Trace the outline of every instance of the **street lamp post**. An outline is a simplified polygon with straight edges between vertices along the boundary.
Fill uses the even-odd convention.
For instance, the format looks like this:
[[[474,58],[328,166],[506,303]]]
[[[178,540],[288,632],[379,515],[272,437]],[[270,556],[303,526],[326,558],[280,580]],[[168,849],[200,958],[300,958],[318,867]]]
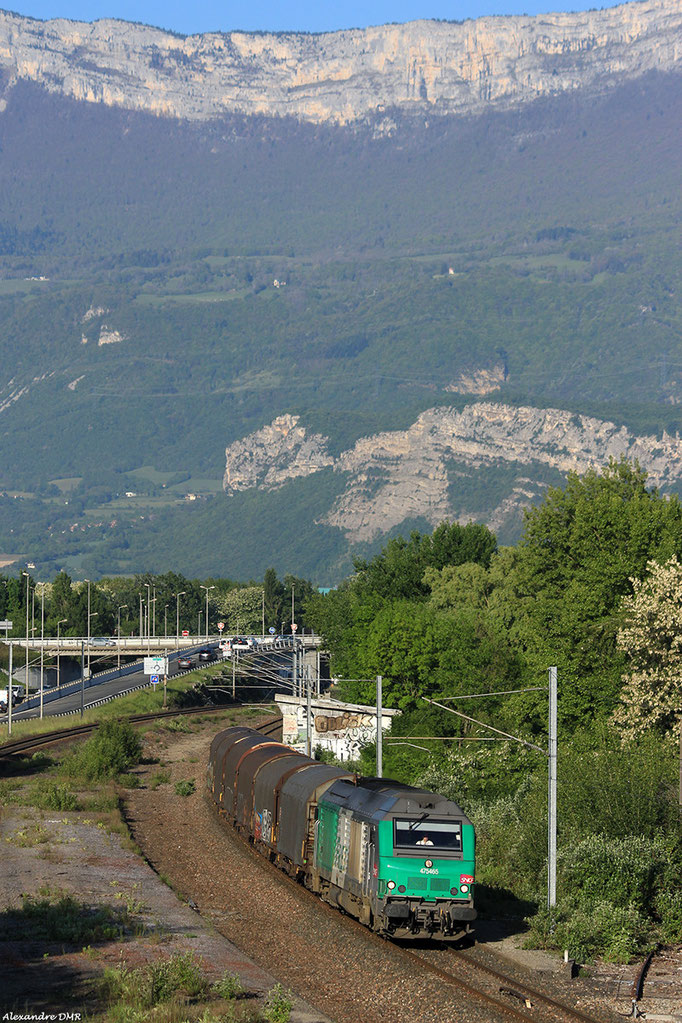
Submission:
[[[127,603],[126,605],[119,605],[117,609],[117,663],[118,670],[119,676],[121,671],[120,654],[121,627],[120,624],[120,611],[123,609],[128,607]]]
[[[139,627],[140,645],[142,645],[143,627],[143,622],[142,599],[142,595],[143,594],[139,593],[139,609],[140,607],[139,616]]]
[[[147,591],[147,603],[146,626],[147,643],[148,651],[150,648],[150,622],[151,600],[151,584],[147,583],[145,584]]]
[[[91,597],[90,580],[85,580],[88,586],[87,599],[87,671],[88,679],[90,676],[90,625],[91,615],[90,611],[91,603]]]
[[[180,598],[182,595],[186,595],[186,591],[180,591],[175,594],[176,598],[176,650],[179,649],[179,636],[180,632],[179,625],[179,618]]]
[[[262,593],[262,637],[264,640],[265,634],[265,591],[263,588]]]
[[[166,604],[164,610],[164,637],[167,641],[168,636],[167,631],[167,620],[168,604]]]
[[[87,640],[88,644],[87,667],[87,675],[89,680],[91,676],[90,661],[90,628],[91,630],[90,622],[91,618],[98,616],[98,612],[88,612],[88,636]]]
[[[44,607],[45,585],[44,581],[41,585],[41,641],[40,664],[40,718],[43,719],[44,693]]]
[[[57,663],[57,688],[60,689],[60,626],[68,621],[67,619],[63,619],[58,621],[57,626],[57,638],[58,642]]]
[[[200,587],[206,591],[206,617],[205,621],[206,639],[206,643],[208,643],[209,615],[209,591],[215,589],[215,585],[209,586],[200,585]]]
[[[197,638],[200,639],[201,635],[201,619],[202,613],[200,610],[198,613],[198,621]]]
[[[26,698],[28,698],[29,692],[28,672],[29,660],[29,599],[30,577],[29,573],[23,570],[22,575],[26,576],[27,581],[26,596],[26,637],[25,660],[25,692]]]

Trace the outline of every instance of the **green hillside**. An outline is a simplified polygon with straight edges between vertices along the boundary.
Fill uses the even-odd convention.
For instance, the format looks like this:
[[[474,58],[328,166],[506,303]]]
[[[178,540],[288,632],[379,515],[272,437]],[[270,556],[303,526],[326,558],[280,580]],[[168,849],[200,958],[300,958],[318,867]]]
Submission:
[[[602,96],[568,95],[510,112],[424,123],[401,121],[392,137],[374,138],[372,126],[356,131],[255,118],[189,125],[57,98],[23,84],[10,90],[0,121],[0,355],[5,369],[1,394],[0,553],[26,555],[50,568],[132,571],[170,566],[200,572],[218,557],[231,574],[258,575],[268,566],[335,577],[350,563],[341,533],[315,524],[343,484],[338,478],[312,478],[272,495],[220,496],[225,446],[288,410],[328,436],[335,454],[365,434],[408,426],[421,410],[441,403],[461,406],[472,399],[445,390],[462,372],[504,364],[507,377],[494,400],[586,412],[650,434],[682,428],[682,321],[679,253],[682,77],[653,75]],[[472,511],[486,501],[478,478],[470,486]],[[193,508],[182,498],[189,489],[206,498]],[[266,534],[281,553],[282,561],[262,549]],[[491,494],[502,488],[500,473],[490,479]]]

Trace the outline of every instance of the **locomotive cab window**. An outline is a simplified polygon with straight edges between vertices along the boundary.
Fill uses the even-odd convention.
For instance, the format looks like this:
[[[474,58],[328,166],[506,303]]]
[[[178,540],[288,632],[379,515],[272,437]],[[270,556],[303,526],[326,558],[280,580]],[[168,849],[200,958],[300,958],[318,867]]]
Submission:
[[[427,850],[450,853],[462,853],[462,821],[425,819],[407,819],[395,818],[394,823],[394,847],[397,852],[411,852],[423,854]]]

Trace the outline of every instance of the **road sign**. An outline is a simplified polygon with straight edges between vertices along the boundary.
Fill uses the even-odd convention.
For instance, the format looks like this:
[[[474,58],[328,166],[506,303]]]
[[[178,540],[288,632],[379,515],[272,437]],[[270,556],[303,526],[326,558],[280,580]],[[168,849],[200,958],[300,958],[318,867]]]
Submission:
[[[159,682],[159,675],[157,674],[152,674],[150,678],[150,681],[152,685],[156,686]]]
[[[269,633],[270,635],[274,635],[276,633],[276,629],[274,627],[270,627],[269,629]]]
[[[154,655],[152,656],[144,657],[144,675],[155,675],[167,674],[168,671],[167,660],[163,655]]]
[[[219,622],[217,626],[219,632],[221,632],[223,631],[225,627],[225,623],[223,622]]]
[[[292,623],[291,628],[294,633],[297,631],[298,627],[297,623]]]
[[[184,630],[183,629],[181,634],[183,638],[187,638],[189,635],[189,630],[185,630],[187,629]]]
[[[13,621],[6,619],[0,621],[0,629],[10,631],[13,627]]]

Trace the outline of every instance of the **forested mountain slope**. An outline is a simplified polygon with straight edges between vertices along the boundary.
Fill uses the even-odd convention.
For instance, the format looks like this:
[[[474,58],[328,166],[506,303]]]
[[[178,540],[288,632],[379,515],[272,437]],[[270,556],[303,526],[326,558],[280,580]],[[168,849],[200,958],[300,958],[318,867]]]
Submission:
[[[377,132],[378,122],[341,125],[232,113],[207,121],[163,117],[66,97],[6,74],[0,120],[0,414],[4,453],[0,467],[0,554],[54,570],[94,573],[174,567],[186,573],[260,574],[270,564],[331,583],[348,569],[352,551],[374,549],[384,531],[434,522],[436,506],[413,504],[387,521],[371,511],[387,464],[374,464],[370,438],[414,430],[421,414],[468,417],[478,422],[477,404],[527,409],[531,418],[549,409],[575,423],[573,456],[579,461],[603,433],[625,431],[644,462],[675,448],[682,388],[679,231],[682,79],[674,66],[515,106],[426,119],[393,108],[389,134]],[[505,543],[519,536],[520,509],[560,478],[568,462],[538,455],[530,432],[521,458],[481,458],[465,443],[450,451],[442,480],[449,515],[491,523]],[[325,443],[321,471],[282,481],[276,490],[225,491],[226,450],[288,414]],[[335,512],[347,492],[359,494],[377,528],[358,533]],[[674,456],[659,479],[666,490],[680,486]],[[349,458],[360,443],[367,458]]]

